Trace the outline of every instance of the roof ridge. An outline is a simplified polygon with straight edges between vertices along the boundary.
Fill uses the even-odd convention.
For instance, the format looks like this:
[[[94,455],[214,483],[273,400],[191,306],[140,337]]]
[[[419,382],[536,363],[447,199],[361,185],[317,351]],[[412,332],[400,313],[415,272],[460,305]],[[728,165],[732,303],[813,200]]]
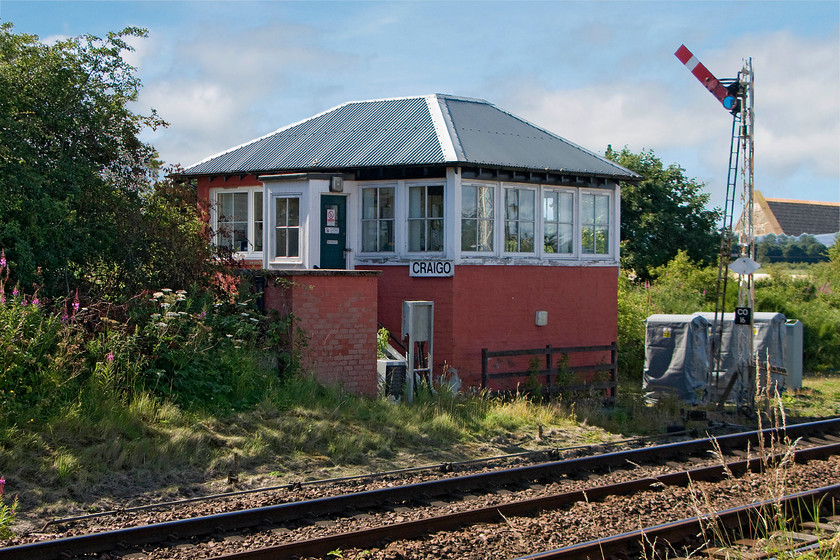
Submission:
[[[833,206],[840,206],[840,202],[816,201],[796,200],[792,199],[788,199],[772,198],[764,197],[765,202],[789,203],[796,204],[820,205]]]

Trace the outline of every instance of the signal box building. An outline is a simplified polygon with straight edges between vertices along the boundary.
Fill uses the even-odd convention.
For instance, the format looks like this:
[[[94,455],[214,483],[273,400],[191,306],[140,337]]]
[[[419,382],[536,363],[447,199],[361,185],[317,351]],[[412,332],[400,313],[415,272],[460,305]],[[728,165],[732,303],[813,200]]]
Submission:
[[[493,350],[610,344],[617,339],[617,286],[619,262],[620,182],[639,180],[640,176],[483,100],[435,95],[347,103],[187,167],[183,174],[196,182],[199,196],[209,202],[210,220],[216,243],[233,248],[239,258],[251,267],[315,278],[334,273],[336,277],[375,276],[375,301],[370,304],[377,320],[393,333],[400,333],[403,300],[434,301],[434,367],[453,366],[467,386],[480,383],[482,347]],[[317,352],[319,340],[309,341]],[[339,282],[330,291],[343,291]]]

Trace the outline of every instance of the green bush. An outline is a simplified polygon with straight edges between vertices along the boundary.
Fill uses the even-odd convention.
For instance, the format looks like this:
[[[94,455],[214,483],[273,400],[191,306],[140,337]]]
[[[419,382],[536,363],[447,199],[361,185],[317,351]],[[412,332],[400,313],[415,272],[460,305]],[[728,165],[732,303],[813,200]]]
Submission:
[[[251,300],[240,301],[228,291],[165,289],[121,303],[96,301],[81,306],[77,296],[49,309],[34,295],[25,294],[16,287],[6,295],[7,265],[3,256],[0,277],[0,427],[46,420],[75,406],[93,418],[108,416],[114,407],[126,406],[145,396],[172,402],[184,409],[227,412],[253,406],[274,393],[279,380],[278,364],[289,362],[278,355],[290,322],[259,313]],[[226,288],[236,284],[231,276],[225,284]]]
[[[829,250],[829,262],[801,266],[795,271],[780,265],[773,265],[766,269],[771,275],[769,280],[757,281],[755,288],[755,310],[761,312],[780,312],[788,318],[802,321],[804,329],[804,346],[803,365],[806,372],[840,371],[840,251],[836,245]],[[618,302],[618,322],[619,366],[623,379],[638,380],[643,372],[645,331],[644,321],[650,314],[689,314],[699,311],[713,311],[715,307],[717,267],[704,267],[690,261],[683,251],[667,264],[653,269],[653,280],[643,283],[631,281],[623,273],[619,281]],[[738,288],[737,281],[730,277],[723,309],[730,311],[736,306]]]

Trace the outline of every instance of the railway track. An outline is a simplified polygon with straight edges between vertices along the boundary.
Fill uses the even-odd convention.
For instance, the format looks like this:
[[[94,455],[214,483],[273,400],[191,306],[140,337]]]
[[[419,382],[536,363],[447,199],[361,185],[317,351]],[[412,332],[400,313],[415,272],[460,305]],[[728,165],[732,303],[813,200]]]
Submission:
[[[809,437],[815,442],[811,447],[796,450],[789,454],[768,452],[762,456],[729,461],[726,465],[713,465],[601,486],[527,499],[512,500],[486,507],[467,508],[462,511],[286,543],[269,548],[216,556],[221,559],[248,559],[323,556],[336,550],[372,547],[376,543],[415,538],[435,532],[503,520],[511,516],[532,515],[536,512],[560,508],[582,501],[594,501],[610,496],[646,491],[664,486],[687,484],[689,480],[712,480],[744,472],[758,472],[784,460],[801,462],[840,454],[840,418],[776,429],[722,436],[714,440],[702,439],[563,461],[559,461],[437,480],[241,511],[39,542],[0,549],[0,560],[20,559],[43,560],[78,557],[112,551],[146,547],[154,543],[189,544],[208,536],[215,538],[233,533],[318,523],[329,525],[331,519],[396,508],[412,508],[442,499],[471,493],[508,492],[552,481],[636,465],[703,456],[724,451],[744,454],[742,450],[775,447],[779,441]]]
[[[621,554],[642,558],[668,558],[672,560],[685,560],[685,556],[677,556],[680,550],[689,551],[693,558],[737,558],[743,560],[757,560],[774,556],[768,549],[768,540],[775,540],[775,550],[786,550],[790,552],[813,547],[823,535],[840,531],[840,516],[825,516],[823,510],[831,510],[834,499],[840,504],[840,483],[786,496],[770,501],[764,501],[646,528],[630,532],[521,557],[515,560],[585,560],[607,558]],[[798,531],[755,531],[766,527],[765,520],[774,518],[780,511]],[[718,543],[709,544],[709,539],[725,540]]]

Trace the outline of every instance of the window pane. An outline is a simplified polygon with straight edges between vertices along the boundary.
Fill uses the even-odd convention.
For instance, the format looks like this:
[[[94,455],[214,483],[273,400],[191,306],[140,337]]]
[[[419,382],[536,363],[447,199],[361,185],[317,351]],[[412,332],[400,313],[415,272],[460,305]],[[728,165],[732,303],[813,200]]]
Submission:
[[[362,202],[363,208],[362,215],[362,219],[373,219],[377,217],[376,206],[376,199],[377,189],[367,188],[362,190]]]
[[[582,249],[583,253],[590,253],[590,254],[594,252],[594,228],[590,226],[584,226],[581,231],[582,241]]]
[[[288,198],[289,216],[289,226],[299,226],[299,198]]]
[[[276,244],[275,257],[287,257],[287,228],[281,227],[276,229]]]
[[[545,193],[544,198],[544,209],[543,211],[544,221],[549,222],[555,222],[558,220],[557,205],[557,193]]]
[[[506,224],[505,251],[510,252],[514,252],[518,251],[518,223],[514,221],[508,221]]]
[[[596,232],[595,241],[595,252],[598,254],[608,254],[608,249],[609,235],[608,228],[602,227],[598,227]]]
[[[411,187],[409,190],[409,218],[422,218],[426,217],[425,202],[425,187]]]
[[[428,192],[429,217],[443,217],[443,186],[429,186]]]
[[[220,216],[224,216],[228,219],[232,218],[234,214],[234,202],[233,193],[217,193],[217,209]]]
[[[262,251],[263,216],[263,210],[262,191],[254,191],[253,194],[254,218],[254,228],[253,251]]]
[[[462,186],[462,218],[475,218],[477,210],[476,203],[476,196],[477,188],[473,186]]]
[[[558,245],[558,227],[556,224],[546,223],[544,227],[544,251],[547,253],[554,253],[559,252]]]
[[[262,242],[263,244],[263,223],[261,222],[255,223],[254,241],[253,244],[254,251],[262,251],[263,249]]]
[[[535,218],[535,191],[531,190],[519,190],[520,216],[520,220],[524,220],[533,221]]]
[[[289,228],[288,233],[289,255],[287,256],[294,257],[299,256],[299,228],[295,227],[296,228]]]
[[[574,201],[573,194],[569,192],[558,193],[558,204],[559,208],[558,221],[570,224],[573,222],[573,207]]]
[[[284,226],[288,226],[287,206],[287,199],[283,198],[275,198],[276,214],[276,223],[277,227]]]
[[[505,192],[506,218],[514,220],[518,218],[518,208],[517,191],[514,189],[506,189]]]
[[[589,194],[583,194],[581,197],[581,219],[582,223],[587,224],[594,223],[594,197]]]
[[[477,227],[478,221],[474,219],[462,219],[461,238],[461,247],[462,251],[476,251]]]
[[[391,220],[384,220],[379,222],[380,227],[379,230],[379,251],[390,252],[394,252],[394,222]]]
[[[595,222],[599,224],[605,224],[609,223],[609,196],[600,195],[595,197],[595,202],[596,206],[595,211]]]
[[[534,252],[534,222],[520,222],[520,252]]]
[[[443,219],[435,219],[433,220],[429,220],[429,242],[428,251],[443,251]]]
[[[366,252],[373,252],[377,251],[377,221],[366,221],[362,223],[362,250]]]
[[[233,246],[234,250],[239,251],[248,251],[247,227],[247,223],[242,224],[238,224],[234,227],[233,232]]]
[[[409,251],[416,252],[425,250],[425,220],[409,220]]]
[[[394,188],[389,187],[387,188],[382,188],[378,189],[379,199],[379,217],[383,219],[394,219]]]
[[[477,249],[480,251],[493,251],[493,222],[489,220],[480,220],[478,226],[478,232]]]
[[[492,219],[494,216],[494,191],[493,187],[488,187],[480,187],[478,194],[479,197],[477,206],[478,216],[483,218]]]
[[[570,224],[561,224],[558,229],[558,241],[557,250],[561,253],[573,253],[573,226]]]
[[[233,213],[233,219],[238,222],[247,222],[248,218],[248,203],[249,193],[245,192],[241,192],[239,193],[233,193],[234,204]]]

